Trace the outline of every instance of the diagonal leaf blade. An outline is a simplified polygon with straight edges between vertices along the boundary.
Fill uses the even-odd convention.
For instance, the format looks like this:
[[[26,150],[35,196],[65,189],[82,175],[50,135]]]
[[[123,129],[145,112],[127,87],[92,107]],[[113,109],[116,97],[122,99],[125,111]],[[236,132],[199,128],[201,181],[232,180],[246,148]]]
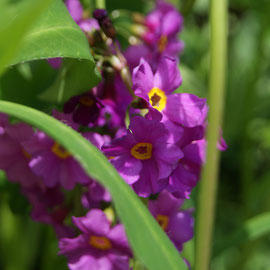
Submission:
[[[0,101],[0,111],[9,114],[22,120],[42,130],[63,145],[67,150],[71,152],[80,163],[89,175],[97,180],[105,186],[110,192],[114,202],[116,209],[121,220],[125,226],[129,241],[136,256],[151,270],[176,270],[187,269],[187,267],[172,243],[131,188],[126,184],[104,155],[78,133],[62,123],[51,117],[41,112],[28,107],[4,101]]]

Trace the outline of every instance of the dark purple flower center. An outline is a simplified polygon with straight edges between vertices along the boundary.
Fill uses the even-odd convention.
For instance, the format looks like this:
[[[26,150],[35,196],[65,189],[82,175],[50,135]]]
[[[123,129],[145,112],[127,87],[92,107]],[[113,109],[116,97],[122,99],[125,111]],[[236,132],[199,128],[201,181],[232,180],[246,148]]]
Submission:
[[[151,98],[151,102],[153,106],[159,106],[159,102],[161,99],[161,97],[155,93],[154,94]]]
[[[138,143],[132,147],[131,152],[132,156],[133,156],[138,159],[143,160],[150,159],[152,156],[152,144],[150,143]]]
[[[112,248],[112,245],[109,239],[105,237],[101,236],[90,236],[89,240],[89,244],[93,247],[101,250],[108,250]]]
[[[60,147],[59,143],[55,142],[52,147],[51,150],[55,155],[61,159],[66,159],[71,156],[70,153],[61,146]]]
[[[161,112],[166,106],[167,101],[167,97],[165,93],[165,92],[160,89],[156,87],[154,87],[149,91],[148,95],[150,104],[156,109]]]
[[[169,221],[169,217],[165,215],[159,214],[156,216],[157,223],[158,222],[164,231],[168,228]]]
[[[87,96],[82,96],[79,101],[80,103],[81,104],[85,106],[89,107],[93,106],[95,102],[94,101],[91,97]]]

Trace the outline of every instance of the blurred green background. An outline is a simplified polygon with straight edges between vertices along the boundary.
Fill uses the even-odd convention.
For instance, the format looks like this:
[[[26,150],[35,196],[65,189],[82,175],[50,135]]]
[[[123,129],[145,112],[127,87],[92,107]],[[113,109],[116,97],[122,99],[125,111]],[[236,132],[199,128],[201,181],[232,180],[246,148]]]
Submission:
[[[269,0],[231,0],[229,4],[229,20],[227,88],[223,133],[229,147],[227,151],[222,153],[216,213],[216,218],[211,269],[216,270],[270,270],[270,233],[263,233],[270,230],[270,219],[265,218],[265,213],[270,212],[270,79],[270,5]],[[33,222],[29,217],[30,207],[25,199],[21,196],[19,187],[6,181],[3,172],[0,176],[0,269],[6,270],[67,269],[65,258],[57,256],[57,242],[52,229],[44,225]],[[207,96],[209,69],[209,35],[208,0],[175,0],[171,1],[178,6],[185,16],[184,30],[179,37],[185,42],[185,49],[181,56],[180,70],[183,77],[183,84],[179,90],[185,92],[191,92],[202,97]],[[37,94],[48,88],[57,75],[44,60],[28,64],[20,64],[8,70],[0,80],[1,99],[11,100],[45,110],[49,110],[48,106],[37,98]],[[152,1],[146,1],[107,0],[108,10],[125,9],[146,13],[151,7]],[[192,256],[193,241],[186,245],[184,254],[192,263]],[[191,200],[186,203],[188,207],[196,205],[196,189]],[[255,219],[254,224],[248,221],[258,215],[262,218]],[[86,0],[84,5],[88,5],[92,2]]]

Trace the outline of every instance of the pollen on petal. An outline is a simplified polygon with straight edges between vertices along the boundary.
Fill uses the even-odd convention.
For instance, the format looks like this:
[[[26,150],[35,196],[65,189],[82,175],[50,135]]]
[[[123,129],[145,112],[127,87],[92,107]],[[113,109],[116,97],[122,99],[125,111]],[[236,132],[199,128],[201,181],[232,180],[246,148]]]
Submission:
[[[103,236],[90,236],[89,241],[89,243],[91,246],[101,250],[108,250],[112,248],[112,245],[109,239]]]
[[[164,51],[168,43],[168,39],[166,35],[162,35],[158,42],[158,51],[161,53]]]
[[[158,222],[164,231],[168,228],[169,221],[169,217],[165,215],[158,214],[156,217],[157,222]]]
[[[148,94],[150,105],[151,103],[152,107],[156,109],[161,112],[166,106],[167,101],[167,97],[165,93],[160,89],[156,87],[155,87],[151,89]]]
[[[71,154],[61,146],[60,147],[59,143],[55,142],[52,147],[51,150],[55,155],[61,159],[66,159],[71,156]]]

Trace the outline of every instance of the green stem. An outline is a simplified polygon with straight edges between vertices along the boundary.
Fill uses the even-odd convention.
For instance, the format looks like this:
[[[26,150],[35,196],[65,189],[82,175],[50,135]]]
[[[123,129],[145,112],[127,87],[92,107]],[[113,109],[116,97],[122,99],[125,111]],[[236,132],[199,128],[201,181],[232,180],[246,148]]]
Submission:
[[[210,73],[209,92],[210,90],[209,103],[210,108],[209,115],[209,124],[207,130],[207,135],[208,145],[207,150],[206,163],[203,169],[198,202],[198,210],[196,222],[196,235],[195,258],[195,270],[205,270],[209,269],[211,250],[213,225],[214,221],[214,216],[219,160],[219,152],[217,149],[217,143],[219,139],[222,120],[225,88],[227,53],[227,0],[212,0],[210,4],[210,13],[211,35],[210,49],[211,57]]]
[[[106,0],[96,0],[96,8],[99,9],[106,9]]]

